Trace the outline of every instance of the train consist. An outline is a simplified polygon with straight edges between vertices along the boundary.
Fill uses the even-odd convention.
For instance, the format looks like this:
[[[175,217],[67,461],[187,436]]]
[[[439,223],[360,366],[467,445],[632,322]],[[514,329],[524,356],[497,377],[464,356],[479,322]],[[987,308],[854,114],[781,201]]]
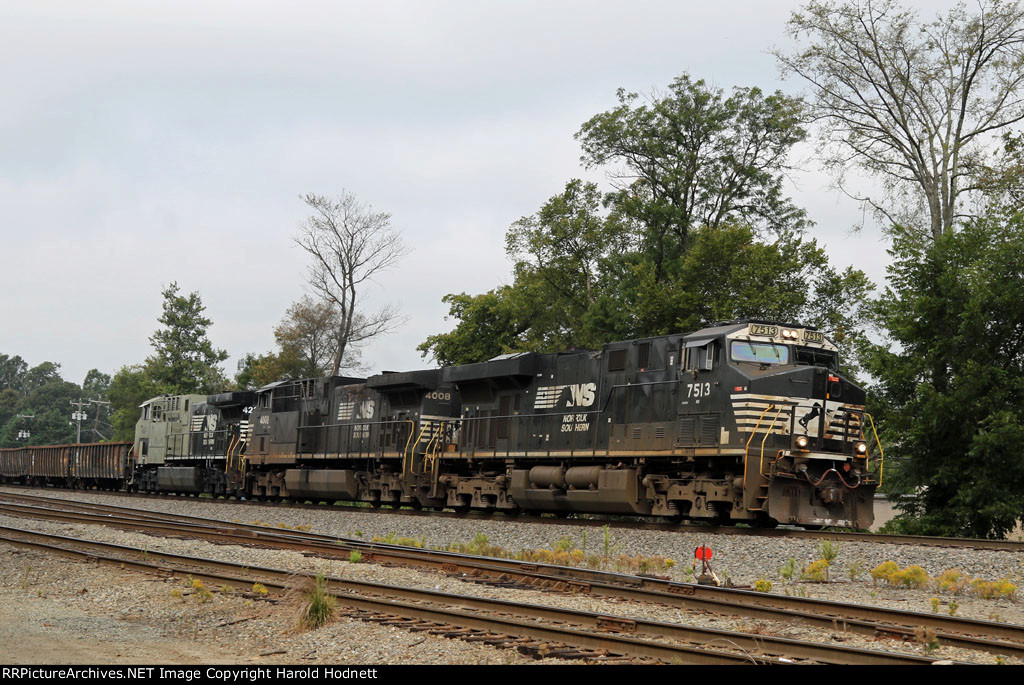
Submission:
[[[0,476],[5,481],[124,488],[143,491],[322,501],[347,500],[383,505],[505,512],[605,513],[765,525],[870,527],[878,464],[869,458],[864,390],[840,375],[837,348],[813,328],[745,320],[690,333],[611,343],[599,351],[510,354],[477,364],[411,372],[386,372],[366,379],[338,377],[281,381],[253,391],[156,397],[143,404],[134,443],[0,450]],[[89,449],[104,451],[105,466],[84,471]]]

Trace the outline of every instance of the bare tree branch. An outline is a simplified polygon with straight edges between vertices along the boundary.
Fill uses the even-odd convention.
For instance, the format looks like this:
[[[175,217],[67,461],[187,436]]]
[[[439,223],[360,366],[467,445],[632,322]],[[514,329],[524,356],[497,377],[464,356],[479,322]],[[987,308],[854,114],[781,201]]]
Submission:
[[[851,162],[873,175],[880,176],[887,191],[884,211],[882,203],[870,202],[882,217],[910,213],[892,206],[903,198],[925,207],[931,237],[954,230],[960,201],[979,186],[970,180],[982,169],[981,158],[992,134],[1024,119],[1024,13],[1018,0],[977,0],[977,14],[969,14],[963,3],[928,24],[920,22],[915,12],[901,8],[896,0],[813,0],[790,17],[789,32],[796,41],[807,40],[794,54],[774,51],[785,72],[796,74],[809,83],[815,98],[811,116],[819,124],[826,166],[841,175]]]
[[[392,267],[409,252],[398,233],[390,227],[390,213],[373,213],[372,208],[362,205],[354,195],[343,190],[337,199],[308,193],[302,198],[314,212],[300,226],[295,242],[312,257],[308,282],[313,291],[336,311],[332,374],[337,375],[355,348],[373,337],[393,330],[405,322],[396,309],[388,305],[372,315],[364,313],[360,305],[362,287],[380,273]]]

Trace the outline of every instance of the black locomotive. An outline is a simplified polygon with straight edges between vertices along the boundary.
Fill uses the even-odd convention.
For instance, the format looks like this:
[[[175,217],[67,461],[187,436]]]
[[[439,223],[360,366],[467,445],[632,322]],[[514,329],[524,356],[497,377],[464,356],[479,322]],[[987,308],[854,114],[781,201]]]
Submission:
[[[281,381],[252,392],[153,398],[142,407],[127,486],[136,489],[272,498],[363,501],[375,504],[505,512],[610,513],[774,525],[870,527],[876,479],[868,453],[864,391],[840,375],[837,348],[813,328],[745,320],[690,333],[611,343],[599,351],[509,354],[477,364],[422,371],[380,374],[367,379],[339,377]]]

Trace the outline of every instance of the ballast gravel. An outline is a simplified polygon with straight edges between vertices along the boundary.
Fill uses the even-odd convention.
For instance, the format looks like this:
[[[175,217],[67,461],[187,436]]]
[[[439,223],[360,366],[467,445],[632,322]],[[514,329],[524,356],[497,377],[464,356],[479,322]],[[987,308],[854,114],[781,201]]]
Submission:
[[[298,602],[275,602],[217,588],[208,599],[192,591],[182,579],[167,580],[0,545],[0,640],[38,644],[41,637],[53,649],[11,649],[11,663],[222,663],[511,664],[568,662],[552,659],[536,660],[513,651],[344,617],[316,631],[298,630]],[[819,557],[819,541],[716,534],[685,529],[652,531],[529,523],[516,520],[411,516],[364,511],[237,505],[194,499],[130,499],[111,494],[16,489],[17,492],[278,527],[309,528],[312,532],[367,540],[392,534],[424,541],[429,548],[469,542],[479,535],[508,550],[552,548],[566,538],[589,554],[661,555],[678,562],[660,573],[685,582],[695,547],[706,545],[714,549],[713,570],[740,586],[770,580],[773,592],[916,611],[948,613],[953,603],[957,615],[1024,625],[1024,610],[1019,599],[985,600],[969,596],[875,585],[867,572],[884,561],[923,566],[933,576],[951,568],[990,580],[1007,578],[1020,587],[1024,569],[1024,554],[862,542],[842,542],[828,584],[782,580],[780,570],[791,557],[798,570]],[[151,536],[92,525],[74,525],[0,516],[0,525],[75,536],[119,544],[256,565],[449,592],[798,639],[838,642],[850,647],[921,654],[961,662],[1024,664],[1024,660],[944,646],[929,652],[924,645],[810,628],[802,625],[684,611],[664,606],[474,584],[440,573],[308,557],[298,553]]]

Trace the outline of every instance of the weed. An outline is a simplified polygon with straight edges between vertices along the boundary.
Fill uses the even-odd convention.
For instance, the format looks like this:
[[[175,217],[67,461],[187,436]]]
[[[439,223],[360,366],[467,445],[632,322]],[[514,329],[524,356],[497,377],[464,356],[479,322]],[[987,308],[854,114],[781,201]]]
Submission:
[[[814,582],[827,582],[828,578],[828,562],[824,559],[818,559],[804,568],[801,574],[801,579]]]
[[[179,599],[183,598],[183,594],[181,590],[176,588],[171,591],[171,596]]]
[[[299,621],[301,626],[310,630],[318,628],[326,624],[333,618],[336,604],[335,599],[327,592],[327,582],[325,577],[322,573],[318,573],[313,583],[313,587],[308,591],[306,604]]]
[[[862,561],[858,561],[847,564],[847,572],[851,582],[856,582],[863,573],[864,571],[864,566]]]
[[[351,563],[359,563],[362,561],[362,557],[361,553],[357,550],[353,550],[350,552],[349,561]]]
[[[893,574],[888,581],[892,584],[896,584],[911,588],[920,588],[925,586],[929,579],[929,575],[921,566],[915,565],[911,565]]]
[[[425,537],[418,540],[407,537],[400,537],[393,531],[384,536],[374,536],[370,542],[379,542],[410,547],[423,548],[425,541]]]
[[[877,566],[869,572],[876,586],[879,580],[884,580],[890,584],[892,576],[899,571],[899,567],[894,561],[886,561]]]
[[[570,537],[562,538],[552,544],[552,548],[524,549],[514,553],[507,549],[491,544],[488,537],[481,533],[468,543],[452,543],[445,549],[454,552],[499,558],[513,559],[527,562],[576,567],[584,567],[601,570],[613,569],[617,571],[629,573],[651,573],[664,572],[676,565],[675,560],[657,555],[646,556],[618,554],[614,556],[588,555],[584,550],[573,547]]]
[[[825,560],[830,565],[838,556],[840,545],[837,540],[830,540],[824,539],[820,541],[819,552],[820,558]]]
[[[934,597],[929,600],[929,603],[933,613],[938,613],[940,605],[940,599]]]
[[[785,581],[790,581],[794,576],[796,569],[796,561],[794,557],[790,557],[786,563],[778,571],[781,578]]]
[[[1017,587],[1007,579],[1004,578],[997,581],[988,581],[981,579],[974,579],[971,583],[972,591],[978,596],[984,599],[991,599],[1002,598],[1011,599],[1015,597],[1017,591]]]
[[[570,536],[565,536],[556,541],[552,546],[553,549],[558,552],[568,552],[573,549],[572,540]]]
[[[923,627],[919,627],[915,629],[915,636],[918,642],[922,644],[927,652],[930,653],[940,648],[940,644],[934,629]]]
[[[955,616],[959,607],[959,603],[955,600],[951,600],[948,606],[948,614],[951,616]]]
[[[194,594],[200,603],[205,603],[211,600],[213,596],[212,592],[207,588],[205,586],[200,579],[193,579],[191,582],[191,586]]]
[[[956,569],[947,569],[934,579],[934,583],[938,591],[956,594],[960,593],[968,586],[968,578],[960,571]]]
[[[759,579],[755,582],[754,589],[757,591],[766,593],[771,592],[772,588],[772,583],[765,579]]]
[[[254,583],[251,590],[252,594],[259,596],[267,596],[268,592],[267,588],[259,582]]]

